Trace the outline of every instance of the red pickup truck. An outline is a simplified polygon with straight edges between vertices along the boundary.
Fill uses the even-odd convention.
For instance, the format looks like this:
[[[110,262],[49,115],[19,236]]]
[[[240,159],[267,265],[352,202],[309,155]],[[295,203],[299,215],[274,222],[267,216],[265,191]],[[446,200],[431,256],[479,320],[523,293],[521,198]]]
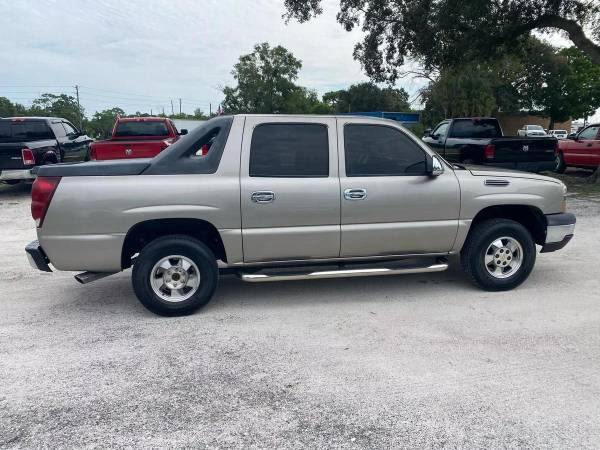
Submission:
[[[600,166],[600,123],[595,124],[591,124],[575,135],[569,135],[568,139],[563,139],[558,141],[558,150],[556,154],[555,170],[560,173],[563,173],[567,167],[577,167],[595,169]]]
[[[187,130],[183,129],[179,132],[171,119],[160,117],[136,117],[134,118],[118,118],[113,129],[112,136],[109,140],[93,142],[90,146],[90,160],[107,160],[137,158],[152,158],[178,140],[179,136],[187,134]]]

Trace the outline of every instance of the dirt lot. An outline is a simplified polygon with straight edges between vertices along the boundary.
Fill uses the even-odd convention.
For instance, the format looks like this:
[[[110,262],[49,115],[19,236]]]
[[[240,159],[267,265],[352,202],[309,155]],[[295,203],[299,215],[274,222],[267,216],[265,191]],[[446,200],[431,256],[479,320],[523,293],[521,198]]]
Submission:
[[[569,206],[579,219],[574,241],[562,252],[540,255],[530,281],[514,292],[491,294],[472,288],[457,270],[430,275],[247,285],[233,278],[223,280],[215,299],[202,311],[190,317],[169,319],[151,315],[135,299],[127,272],[82,287],[67,273],[44,274],[29,268],[22,248],[36,236],[29,213],[28,190],[24,187],[0,188],[0,447],[117,446],[227,448],[272,448],[507,447],[600,448],[600,199],[573,199]]]

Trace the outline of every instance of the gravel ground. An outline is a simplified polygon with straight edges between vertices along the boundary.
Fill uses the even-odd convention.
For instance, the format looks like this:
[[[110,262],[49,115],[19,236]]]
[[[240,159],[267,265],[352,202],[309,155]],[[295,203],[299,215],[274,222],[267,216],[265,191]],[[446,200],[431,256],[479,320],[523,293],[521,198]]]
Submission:
[[[572,199],[569,207],[579,216],[576,237],[564,251],[540,256],[529,282],[511,293],[485,293],[470,286],[456,268],[440,274],[339,280],[324,280],[250,285],[233,278],[223,279],[215,299],[201,312],[185,318],[160,318],[146,311],[135,299],[127,271],[86,286],[78,285],[69,273],[44,274],[29,268],[22,247],[36,236],[29,212],[28,188],[22,186],[0,189],[0,447],[100,447],[293,448],[413,448],[417,447],[482,448],[600,448],[600,271],[596,255],[600,254],[600,201]]]

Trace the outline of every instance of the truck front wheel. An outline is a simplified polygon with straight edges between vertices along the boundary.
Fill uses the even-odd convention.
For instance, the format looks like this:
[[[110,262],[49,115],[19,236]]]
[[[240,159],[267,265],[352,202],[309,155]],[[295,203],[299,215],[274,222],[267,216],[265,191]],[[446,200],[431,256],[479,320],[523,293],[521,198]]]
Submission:
[[[473,283],[483,289],[490,291],[501,291],[513,289],[525,281],[532,271],[536,257],[536,249],[534,241],[530,233],[524,226],[517,222],[505,219],[490,219],[477,224],[470,234],[461,252],[461,266]]]
[[[132,273],[132,281],[134,290],[141,303],[149,310],[159,315],[166,316],[174,316],[191,314],[210,301],[218,284],[218,269],[215,256],[209,248],[200,241],[191,237],[182,235],[160,237],[144,247],[135,261]]]

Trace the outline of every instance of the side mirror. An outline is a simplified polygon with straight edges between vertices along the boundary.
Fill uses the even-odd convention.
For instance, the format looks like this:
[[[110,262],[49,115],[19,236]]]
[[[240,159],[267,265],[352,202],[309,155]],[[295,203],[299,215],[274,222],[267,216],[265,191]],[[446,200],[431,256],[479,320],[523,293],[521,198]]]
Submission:
[[[426,128],[428,129],[425,129],[423,137],[430,137],[432,132],[432,129],[430,128]]]
[[[83,135],[82,134],[82,133],[78,131],[77,132],[73,132],[67,135],[70,140],[73,140]]]
[[[179,133],[179,135],[186,135],[188,134],[188,130],[186,129],[181,129]]]
[[[572,133],[567,136],[567,139],[573,140],[577,140],[577,135],[576,133]]]
[[[444,173],[444,166],[440,159],[437,156],[427,155],[426,165],[427,169],[427,174],[432,177],[436,177]]]

